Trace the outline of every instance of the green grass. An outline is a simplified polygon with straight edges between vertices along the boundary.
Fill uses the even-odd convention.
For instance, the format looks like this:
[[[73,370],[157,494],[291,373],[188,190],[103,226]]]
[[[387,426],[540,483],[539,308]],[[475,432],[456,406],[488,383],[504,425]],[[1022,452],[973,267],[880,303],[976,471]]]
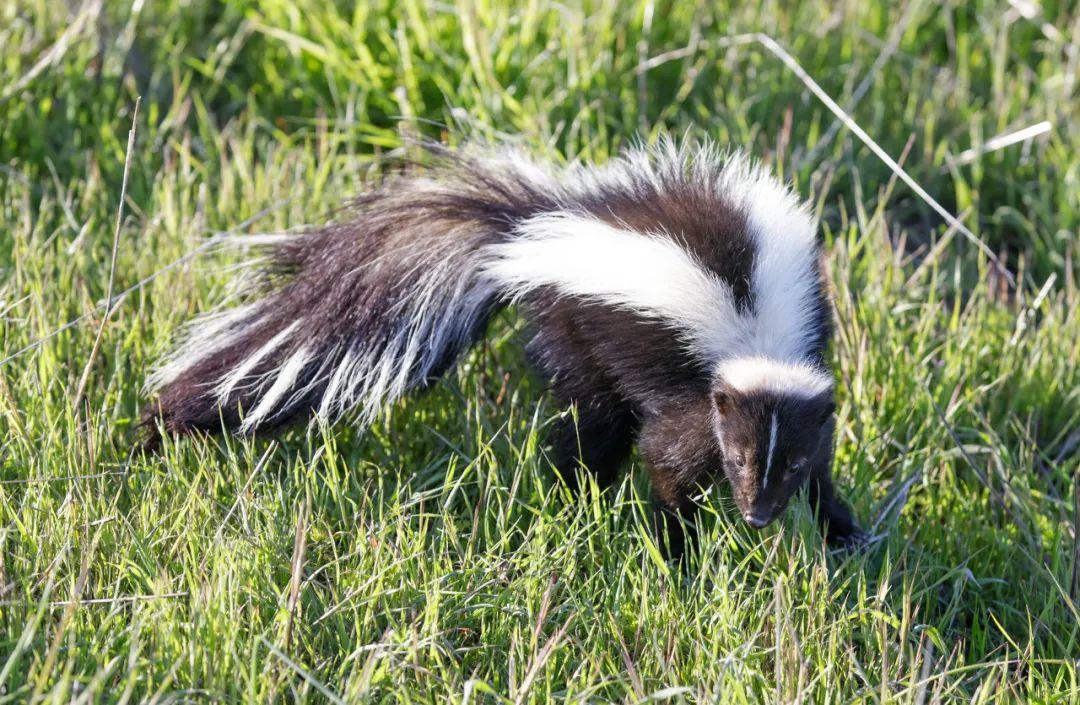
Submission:
[[[1033,4],[1043,14],[1025,19],[1006,2],[741,4],[480,2],[263,0],[71,3],[13,0],[0,5],[0,352],[3,358],[81,315],[88,318],[0,368],[0,702],[620,701],[869,703],[1080,702],[1080,454],[1080,298],[1075,256],[1080,218],[1080,7],[1068,2]],[[430,395],[398,404],[366,435],[345,426],[292,432],[278,441],[204,440],[168,444],[161,457],[130,456],[144,375],[181,321],[223,299],[227,279],[218,257],[195,258],[125,297],[106,321],[94,304],[105,297],[128,135],[137,96],[141,96],[113,290],[122,291],[194,249],[208,236],[272,208],[245,231],[281,229],[319,220],[378,173],[384,154],[417,135],[457,142],[469,137],[515,140],[553,158],[604,160],[635,136],[690,132],[749,149],[820,206],[839,323],[834,355],[841,390],[836,475],[863,522],[885,538],[859,555],[825,553],[803,501],[775,526],[756,534],[736,521],[720,488],[703,500],[703,547],[686,576],[664,565],[649,534],[647,488],[638,464],[619,487],[570,501],[554,490],[542,432],[558,413],[522,359],[520,321],[507,314],[456,375]],[[1003,257],[1020,282],[1014,291],[989,274],[987,263],[844,129],[824,142],[835,119],[791,72],[757,44],[731,44],[726,37],[759,30],[779,40],[892,156],[904,153],[911,175]],[[951,158],[996,134],[1050,120],[1050,133],[955,166]],[[857,105],[851,99],[868,73],[872,79]]]

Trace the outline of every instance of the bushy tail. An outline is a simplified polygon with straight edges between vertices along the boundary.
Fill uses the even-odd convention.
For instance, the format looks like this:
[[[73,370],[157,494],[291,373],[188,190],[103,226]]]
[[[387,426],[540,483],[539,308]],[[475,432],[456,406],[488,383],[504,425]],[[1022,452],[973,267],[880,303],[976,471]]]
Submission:
[[[439,376],[482,334],[492,313],[504,302],[497,286],[483,273],[484,248],[510,239],[516,223],[553,207],[555,185],[549,173],[511,153],[486,154],[473,151],[457,155],[435,153],[431,167],[422,174],[393,177],[349,206],[347,221],[302,234],[268,238],[265,262],[258,269],[262,296],[240,306],[194,319],[175,351],[152,373],[147,388],[158,395],[145,416],[154,445],[158,428],[171,433],[228,428],[247,433],[275,428],[314,414],[330,419],[355,411],[361,423],[368,423],[385,404]]]

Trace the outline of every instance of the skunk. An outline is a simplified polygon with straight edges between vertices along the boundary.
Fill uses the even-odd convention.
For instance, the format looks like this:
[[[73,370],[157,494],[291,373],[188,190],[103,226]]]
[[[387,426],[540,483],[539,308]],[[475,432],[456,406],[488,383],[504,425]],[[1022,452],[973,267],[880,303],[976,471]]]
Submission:
[[[603,166],[551,166],[512,149],[431,147],[424,168],[405,169],[350,204],[345,221],[298,234],[245,237],[266,248],[254,281],[244,281],[248,303],[194,319],[172,354],[151,373],[147,389],[157,395],[144,418],[153,443],[161,433],[232,430],[246,434],[276,430],[303,417],[333,420],[346,415],[365,426],[389,403],[438,379],[483,335],[493,312],[517,303],[531,328],[528,357],[562,403],[577,409],[557,422],[550,439],[554,467],[571,486],[583,467],[603,486],[611,483],[636,442],[649,472],[668,551],[679,555],[685,547],[687,516],[698,488],[726,475],[737,509],[753,528],[764,527],[783,512],[795,492],[806,484],[826,539],[843,543],[862,536],[849,510],[834,492],[831,476],[834,386],[825,358],[832,329],[814,218],[793,193],[746,156],[702,143],[664,139],[654,147],[633,148]]]

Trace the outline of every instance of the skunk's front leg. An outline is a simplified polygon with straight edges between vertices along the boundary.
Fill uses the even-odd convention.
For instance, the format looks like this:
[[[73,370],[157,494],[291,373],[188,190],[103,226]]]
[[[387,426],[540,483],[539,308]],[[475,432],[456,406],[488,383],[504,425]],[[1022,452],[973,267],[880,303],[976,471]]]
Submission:
[[[686,550],[696,542],[698,534],[695,521],[696,505],[692,500],[689,492],[673,484],[669,469],[649,464],[648,468],[653,489],[653,512],[654,530],[659,547],[666,557],[678,561],[684,557]]]
[[[653,491],[654,515],[659,544],[669,558],[680,559],[696,538],[695,518],[696,504],[691,497],[699,488],[712,482],[722,469],[722,458],[708,423],[708,400],[697,396],[672,400],[659,406],[644,422],[638,443],[640,452],[647,466]]]
[[[815,511],[822,534],[827,543],[844,546],[862,543],[867,536],[857,524],[849,507],[836,494],[828,464],[825,462],[818,465],[809,479],[809,497],[811,509]]]

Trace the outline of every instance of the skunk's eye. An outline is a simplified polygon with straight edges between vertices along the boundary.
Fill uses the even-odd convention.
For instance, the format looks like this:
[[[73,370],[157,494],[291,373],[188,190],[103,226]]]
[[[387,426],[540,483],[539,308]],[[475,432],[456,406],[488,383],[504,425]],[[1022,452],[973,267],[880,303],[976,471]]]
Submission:
[[[738,453],[735,457],[735,464],[739,467],[744,467],[746,462],[744,453]]]
[[[807,463],[803,460],[799,460],[792,463],[788,468],[788,473],[793,475],[801,472],[804,468]]]

